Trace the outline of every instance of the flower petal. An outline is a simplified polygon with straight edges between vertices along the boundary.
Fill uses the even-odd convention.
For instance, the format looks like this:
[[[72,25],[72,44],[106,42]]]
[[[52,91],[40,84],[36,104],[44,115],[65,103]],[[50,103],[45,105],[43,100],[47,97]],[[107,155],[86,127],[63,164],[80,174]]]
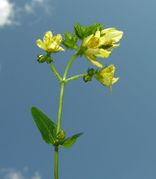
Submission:
[[[84,47],[86,47],[91,38],[95,35],[92,34],[91,35],[87,37],[83,40],[82,45]]]
[[[114,29],[116,28],[107,28],[109,29],[105,29],[101,31],[101,35],[105,35],[102,37],[105,37],[105,41],[106,39],[109,40],[107,39],[114,41],[112,42],[116,42],[120,41],[121,37],[122,39],[123,33],[124,32]]]
[[[98,49],[97,53],[95,55],[96,57],[103,58],[108,58],[110,56],[111,52],[111,51],[106,50],[102,49]]]
[[[54,41],[58,44],[60,45],[61,41],[62,43],[62,38],[61,34],[57,34],[57,35],[53,37]]]
[[[88,55],[90,56],[86,56],[89,61],[94,65],[100,68],[104,67],[103,66],[100,62],[99,63],[93,55]]]
[[[36,40],[36,45],[40,48],[44,50],[46,49],[45,45],[41,39],[37,39],[39,40]]]
[[[95,34],[96,39],[97,38],[100,38],[100,31],[98,29]]]
[[[53,36],[52,32],[50,31],[49,31],[45,33],[43,38],[43,42],[46,43],[50,42]]]

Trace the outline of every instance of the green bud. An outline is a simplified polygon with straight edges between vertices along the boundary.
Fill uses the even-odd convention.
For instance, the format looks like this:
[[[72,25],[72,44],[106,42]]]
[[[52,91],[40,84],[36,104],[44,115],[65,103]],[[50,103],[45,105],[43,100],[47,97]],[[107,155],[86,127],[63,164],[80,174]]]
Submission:
[[[37,57],[37,61],[40,63],[44,63],[46,60],[46,56],[42,55],[38,55]]]
[[[66,137],[65,132],[61,129],[56,135],[54,142],[54,146],[58,146],[61,145],[61,144],[65,138]]]
[[[59,140],[57,139],[56,138],[53,145],[55,146],[59,146]]]
[[[87,71],[88,75],[92,77],[95,73],[95,70],[93,68],[89,68]]]
[[[51,56],[50,58],[49,54],[45,55],[38,55],[37,57],[37,61],[40,63],[45,63],[43,62],[51,63],[52,61]]]
[[[92,80],[92,77],[87,74],[83,76],[83,78],[84,82],[88,82]]]
[[[62,130],[60,130],[57,135],[56,138],[57,139],[60,141],[64,140],[65,136],[66,136],[64,131]]]

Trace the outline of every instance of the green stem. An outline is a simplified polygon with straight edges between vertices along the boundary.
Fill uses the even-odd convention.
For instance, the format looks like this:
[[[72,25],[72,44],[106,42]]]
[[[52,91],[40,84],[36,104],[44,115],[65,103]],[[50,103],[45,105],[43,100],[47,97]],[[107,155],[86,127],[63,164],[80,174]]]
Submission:
[[[58,179],[59,178],[58,173],[58,154],[59,150],[58,152],[58,147],[55,147],[54,150],[54,179]]]
[[[64,94],[64,89],[65,83],[62,79],[61,81],[60,86],[60,96],[59,101],[58,114],[57,129],[56,133],[58,133],[60,129],[61,120],[62,114],[63,98]],[[58,179],[58,167],[59,169],[58,164],[59,150],[59,149],[56,145],[54,153],[54,179]]]
[[[57,125],[57,129],[56,133],[58,133],[60,129],[62,114],[63,101],[64,93],[65,81],[61,80],[63,81],[60,83],[60,96],[59,101],[58,114]]]
[[[57,127],[56,133],[58,133],[60,130],[61,123],[62,113],[63,102],[64,92],[64,88],[66,83],[67,83],[66,81],[66,77],[71,66],[75,59],[76,59],[77,55],[76,53],[71,59],[68,64],[66,68],[62,79],[55,69],[52,63],[50,65],[51,69],[56,76],[60,82],[60,94],[59,101],[58,112]],[[54,179],[58,179],[58,167],[59,169],[58,165],[59,149],[56,145],[54,153]]]
[[[64,89],[66,81],[66,77],[71,66],[75,59],[76,59],[77,55],[76,53],[74,56],[73,54],[73,56],[69,62],[65,70],[63,77],[63,79],[61,79],[60,88],[60,95],[59,102],[58,113],[57,126],[57,130],[56,132],[58,133],[60,129],[62,114],[63,101],[64,93]]]
[[[77,57],[77,53],[74,55],[73,56],[69,62],[66,68],[63,76],[63,80],[65,80],[68,72],[72,64],[76,58]]]
[[[61,77],[53,65],[53,63],[50,63],[50,67],[52,71],[59,81],[62,81],[62,78]]]
[[[80,75],[76,75],[66,79],[66,82],[68,82],[72,80],[75,80],[79,78],[84,76],[85,75],[87,74],[78,74]]]

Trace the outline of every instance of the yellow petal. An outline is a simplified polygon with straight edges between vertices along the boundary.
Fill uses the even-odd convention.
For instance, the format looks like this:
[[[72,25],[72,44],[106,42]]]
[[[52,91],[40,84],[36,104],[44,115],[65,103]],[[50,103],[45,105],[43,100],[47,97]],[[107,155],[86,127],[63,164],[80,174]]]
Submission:
[[[49,31],[45,33],[43,38],[43,42],[46,43],[50,42],[53,36],[52,32],[50,31]]]
[[[39,39],[36,41],[36,45],[40,48],[45,50],[46,49],[45,45],[41,39]]]
[[[111,28],[103,29],[101,32],[102,36],[103,35],[109,32],[111,32],[117,29],[113,27],[114,28]]]
[[[57,34],[57,35],[53,37],[55,42],[58,44],[60,44],[62,40],[62,38],[61,34]]]
[[[95,55],[96,57],[103,58],[108,58],[110,56],[111,52],[111,51],[106,50],[102,49],[98,49],[97,53]]]
[[[105,37],[108,41],[108,39],[114,41],[112,42],[116,42],[120,41],[121,37],[122,39],[123,33],[123,32],[118,30],[114,28],[107,28],[109,29],[105,29],[101,31],[101,35],[105,35],[102,37]]]
[[[119,79],[119,77],[115,78],[113,78],[112,83],[112,85],[116,83]]]
[[[95,77],[104,85],[110,88],[111,90],[112,85],[116,83],[119,79],[119,78],[114,77],[115,70],[115,66],[112,64],[107,67],[101,70],[97,73]]]
[[[86,47],[88,43],[93,36],[93,34],[87,37],[83,40],[82,45],[84,47]]]
[[[100,62],[99,63],[93,55],[88,55],[90,56],[86,56],[89,61],[94,65],[100,68],[104,67],[103,66]]]
[[[66,51],[60,46],[58,50],[59,51]]]
[[[100,38],[100,31],[98,29],[95,34],[96,39],[97,38]]]
[[[123,35],[123,32],[121,31],[115,31],[111,33],[111,37],[114,42],[119,42]]]

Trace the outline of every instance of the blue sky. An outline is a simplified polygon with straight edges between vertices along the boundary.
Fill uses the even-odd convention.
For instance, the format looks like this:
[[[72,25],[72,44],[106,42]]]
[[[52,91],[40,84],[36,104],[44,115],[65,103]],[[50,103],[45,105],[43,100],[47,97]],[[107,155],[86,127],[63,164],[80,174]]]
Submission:
[[[83,1],[65,0],[67,1],[55,0],[16,0],[10,1],[4,0],[0,0],[0,47],[1,51],[0,56],[0,144],[0,178],[5,179],[48,179],[53,178],[53,149],[43,142],[31,116],[30,109],[32,105],[39,107],[55,120],[57,115],[57,109],[59,90],[59,86],[55,78],[52,74],[47,64],[38,64],[36,61],[36,55],[43,52],[36,47],[35,43],[36,39],[41,38],[46,30],[51,30],[55,33],[63,33],[66,31],[72,32],[74,23],[78,22],[83,25],[92,24],[95,22],[103,23],[106,27],[116,27],[124,32],[124,37],[119,48],[115,49],[110,58],[102,60],[105,64],[114,63],[117,68],[117,75],[121,79],[113,88],[112,95],[109,90],[94,80],[90,83],[85,84],[82,80],[75,81],[66,86],[62,125],[68,136],[81,131],[85,133],[78,141],[72,149],[68,150],[62,149],[60,153],[60,179],[77,179],[81,178],[90,179],[100,178],[115,179],[156,179],[156,132],[155,128],[156,124],[155,101],[156,97],[155,70],[156,65],[155,42],[156,23],[155,20],[156,13],[155,9],[156,3],[154,0],[120,0],[116,1],[112,0],[107,1],[103,0],[92,1],[88,0]],[[70,71],[70,75],[85,72],[87,68],[93,66],[84,58],[80,58],[73,65]],[[73,52],[56,54],[56,67],[62,74],[68,59],[72,56]]]

